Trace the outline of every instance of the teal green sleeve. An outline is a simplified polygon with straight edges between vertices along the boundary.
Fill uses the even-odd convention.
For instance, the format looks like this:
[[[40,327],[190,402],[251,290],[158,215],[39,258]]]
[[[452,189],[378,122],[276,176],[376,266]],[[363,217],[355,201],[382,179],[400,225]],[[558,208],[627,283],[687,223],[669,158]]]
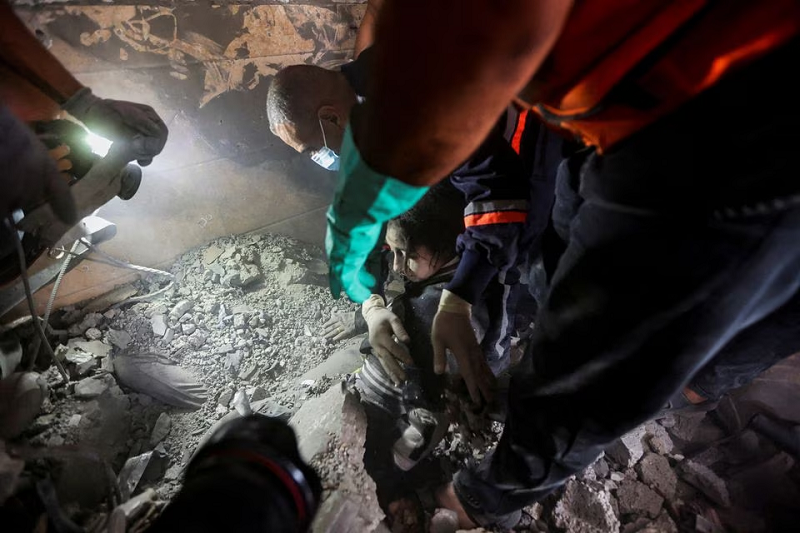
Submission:
[[[362,159],[348,126],[345,131],[341,153],[338,180],[333,202],[327,213],[326,249],[330,265],[330,285],[333,296],[337,299],[343,289],[354,302],[361,303],[370,295],[369,287],[374,286],[375,280],[364,268],[367,258],[379,240],[383,224],[408,210],[424,195],[428,188],[409,185],[397,179],[375,172]]]

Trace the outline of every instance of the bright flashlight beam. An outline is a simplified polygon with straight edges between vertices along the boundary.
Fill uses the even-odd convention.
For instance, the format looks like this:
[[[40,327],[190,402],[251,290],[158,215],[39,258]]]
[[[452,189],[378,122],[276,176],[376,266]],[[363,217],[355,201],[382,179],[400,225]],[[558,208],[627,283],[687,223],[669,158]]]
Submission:
[[[112,144],[112,141],[99,136],[87,130],[86,137],[86,141],[93,153],[101,157],[105,157],[107,154]]]

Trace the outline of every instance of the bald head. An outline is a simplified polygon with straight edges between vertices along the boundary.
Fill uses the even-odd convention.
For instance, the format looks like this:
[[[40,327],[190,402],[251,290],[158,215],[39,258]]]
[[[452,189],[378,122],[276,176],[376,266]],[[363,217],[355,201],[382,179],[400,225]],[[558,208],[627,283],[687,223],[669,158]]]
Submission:
[[[267,111],[271,131],[289,145],[301,152],[317,150],[326,143],[332,150],[339,152],[342,136],[350,111],[356,102],[356,94],[341,72],[310,65],[293,65],[285,68],[276,73],[270,87],[267,99]]]

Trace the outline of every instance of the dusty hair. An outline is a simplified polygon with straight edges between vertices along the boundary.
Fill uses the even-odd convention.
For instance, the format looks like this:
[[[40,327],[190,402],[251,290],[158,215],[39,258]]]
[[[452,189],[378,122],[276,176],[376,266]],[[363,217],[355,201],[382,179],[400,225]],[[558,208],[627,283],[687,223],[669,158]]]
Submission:
[[[420,247],[424,247],[432,253],[432,261],[437,262],[448,261],[456,256],[456,244],[458,236],[464,231],[463,214],[465,203],[463,194],[454,187],[449,179],[445,179],[430,189],[415,206],[402,215],[390,221],[389,225],[398,230],[408,250],[412,251]]]

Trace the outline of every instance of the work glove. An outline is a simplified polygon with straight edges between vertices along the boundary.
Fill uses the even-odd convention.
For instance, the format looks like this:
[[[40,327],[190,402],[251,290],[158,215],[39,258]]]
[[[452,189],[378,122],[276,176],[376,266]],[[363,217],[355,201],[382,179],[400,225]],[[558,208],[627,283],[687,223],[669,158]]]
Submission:
[[[406,346],[410,339],[400,320],[393,312],[386,308],[383,297],[374,293],[364,303],[362,307],[362,313],[368,326],[369,334],[369,341],[373,352],[380,362],[383,368],[395,384],[399,386],[406,380],[406,373],[397,361],[413,366],[413,361]]]
[[[494,385],[494,377],[485,359],[471,323],[471,305],[455,294],[445,289],[442,294],[437,313],[434,318],[431,334],[434,354],[434,372],[440,375],[447,370],[447,349],[451,351],[456,360],[459,371],[466,385],[472,400],[476,405],[491,402]]]
[[[363,160],[354,142],[349,124],[345,130],[341,153],[338,182],[333,201],[327,213],[328,227],[326,238],[326,248],[330,266],[329,281],[333,298],[339,298],[343,289],[351,300],[361,304],[371,293],[370,289],[375,283],[374,277],[367,273],[364,266],[369,255],[380,237],[383,224],[408,210],[424,195],[428,188],[409,185],[391,177],[374,172]]]
[[[49,154],[45,146],[35,137],[30,129],[20,121],[4,106],[0,106],[0,192],[0,216],[6,220],[14,210],[31,208],[45,201],[49,203],[55,215],[62,221],[68,224],[74,223],[77,218],[76,208],[67,182],[60,174],[56,161]],[[54,157],[61,157],[59,152]]]
[[[61,107],[66,111],[79,120],[91,131],[112,141],[125,143],[138,163],[143,166],[149,165],[154,157],[163,150],[168,134],[168,128],[151,106],[137,103],[100,98],[92,94],[90,88],[82,88]]]
[[[336,342],[353,337],[356,333],[355,312],[343,312],[339,313],[333,313],[328,321],[323,324],[322,336],[326,339]]]

